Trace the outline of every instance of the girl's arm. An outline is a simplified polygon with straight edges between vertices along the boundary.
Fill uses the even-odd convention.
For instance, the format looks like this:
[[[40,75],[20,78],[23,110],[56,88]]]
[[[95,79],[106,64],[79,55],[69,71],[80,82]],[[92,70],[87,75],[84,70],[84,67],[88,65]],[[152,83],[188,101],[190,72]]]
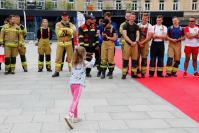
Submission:
[[[95,58],[94,58],[89,62],[90,61],[85,61],[85,67],[88,68],[92,68],[94,66],[95,62]]]

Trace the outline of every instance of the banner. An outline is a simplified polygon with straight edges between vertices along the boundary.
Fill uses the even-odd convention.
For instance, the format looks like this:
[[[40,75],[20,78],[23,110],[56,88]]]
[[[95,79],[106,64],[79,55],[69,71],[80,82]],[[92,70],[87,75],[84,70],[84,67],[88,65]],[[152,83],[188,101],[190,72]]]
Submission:
[[[85,18],[83,13],[79,12],[77,12],[77,24],[78,28],[85,23]]]

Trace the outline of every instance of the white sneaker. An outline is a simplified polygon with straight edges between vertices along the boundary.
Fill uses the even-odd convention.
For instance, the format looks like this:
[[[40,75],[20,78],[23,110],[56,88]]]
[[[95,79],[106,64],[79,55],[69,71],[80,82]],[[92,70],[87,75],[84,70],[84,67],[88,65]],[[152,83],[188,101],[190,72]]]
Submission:
[[[69,117],[64,118],[66,122],[70,129],[74,129],[73,123],[74,123],[73,115],[69,114]]]
[[[73,120],[74,123],[78,123],[82,121],[82,119],[80,118],[74,118],[74,122]]]

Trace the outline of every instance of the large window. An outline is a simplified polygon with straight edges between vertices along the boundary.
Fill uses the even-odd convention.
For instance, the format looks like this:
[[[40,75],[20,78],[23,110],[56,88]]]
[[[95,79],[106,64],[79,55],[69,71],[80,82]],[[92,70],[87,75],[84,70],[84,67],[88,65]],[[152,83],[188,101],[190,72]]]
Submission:
[[[122,1],[120,0],[116,0],[115,3],[116,10],[121,10],[122,8]]]
[[[159,9],[160,11],[164,10],[164,0],[159,0]]]
[[[145,10],[148,11],[150,10],[150,0],[145,0]]]
[[[103,0],[98,0],[97,5],[97,10],[101,11],[102,9],[103,11]]]
[[[179,10],[179,0],[173,0],[173,8],[174,12],[175,10]]]
[[[45,0],[38,0],[38,6],[41,6],[43,10],[44,8],[45,10]]]
[[[5,8],[5,0],[0,0],[0,6],[1,10],[3,8]]]
[[[25,0],[18,0],[17,3],[18,1],[17,6],[17,8],[20,9],[25,9]]]
[[[75,8],[75,0],[68,0],[68,1],[70,5],[69,9],[70,7],[70,11],[71,10]]]
[[[57,0],[52,0],[53,6],[53,8],[57,8],[58,6],[57,7],[58,3],[57,5]]]
[[[197,10],[198,6],[197,8],[198,2],[198,0],[192,0],[192,10]]]
[[[133,0],[132,3],[132,10],[136,11],[138,8],[138,1],[137,0]]]

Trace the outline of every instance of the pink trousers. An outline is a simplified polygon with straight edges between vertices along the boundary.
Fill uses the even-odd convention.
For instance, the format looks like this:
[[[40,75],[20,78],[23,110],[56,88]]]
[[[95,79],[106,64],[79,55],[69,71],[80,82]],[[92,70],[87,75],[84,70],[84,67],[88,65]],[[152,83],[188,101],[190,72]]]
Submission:
[[[73,84],[70,86],[73,98],[73,100],[69,110],[69,113],[72,113],[74,116],[74,118],[78,118],[78,105],[82,90],[82,85],[78,84]]]

